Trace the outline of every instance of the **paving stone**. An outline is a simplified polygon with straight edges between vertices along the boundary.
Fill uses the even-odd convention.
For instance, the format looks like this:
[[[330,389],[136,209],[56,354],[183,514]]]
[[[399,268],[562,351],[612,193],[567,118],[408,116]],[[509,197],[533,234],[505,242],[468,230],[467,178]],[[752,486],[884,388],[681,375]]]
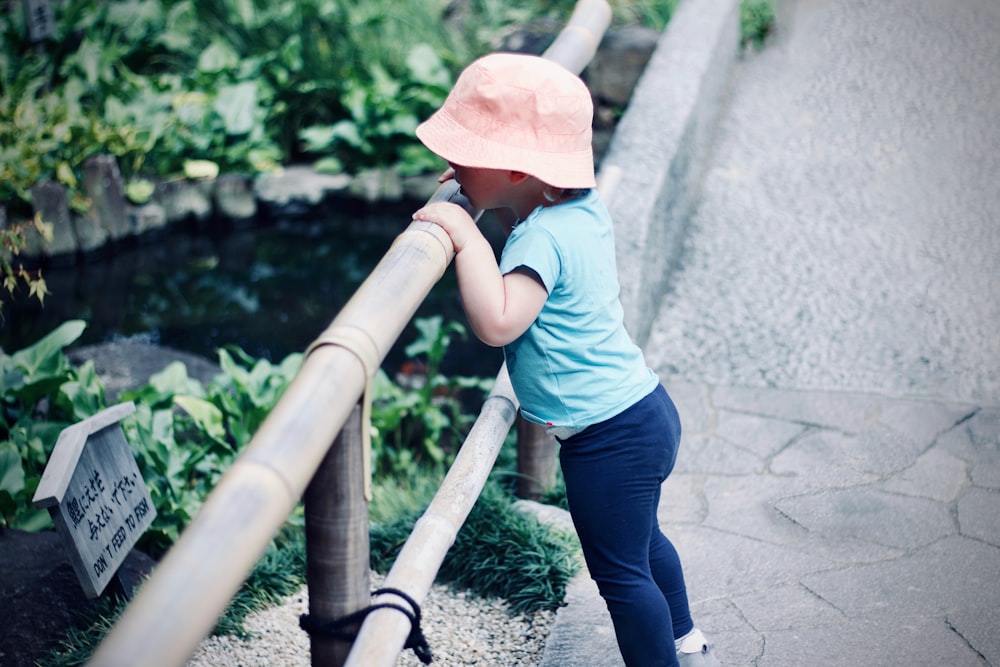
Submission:
[[[840,434],[832,431],[809,431],[772,459],[771,470],[775,474],[795,478],[799,481],[822,488],[855,486],[878,480],[876,475],[858,470],[851,466],[851,460],[844,455],[844,451],[853,449],[856,442],[854,437]]]
[[[985,463],[972,466],[971,479],[974,484],[991,489],[1000,490],[1000,463]]]
[[[658,514],[659,523],[664,526],[681,523],[700,523],[707,514],[708,508],[704,490],[705,476],[697,474],[689,474],[674,471],[663,484]]]
[[[950,454],[941,448],[934,448],[919,457],[912,466],[898,473],[885,482],[884,488],[888,491],[945,502],[954,501],[968,478],[968,465],[963,461]]]
[[[791,422],[841,430],[848,433],[857,433],[877,417],[879,410],[878,398],[872,396],[853,394],[837,394],[764,388],[720,387],[712,394],[717,407],[766,416]]]
[[[974,407],[969,405],[941,405],[927,401],[884,401],[879,416],[879,421],[916,439],[923,439],[940,435],[965,419],[974,411]]]
[[[731,599],[743,616],[752,627],[761,632],[769,634],[773,631],[811,628],[837,625],[843,621],[843,613],[829,603],[797,583],[762,590],[746,595],[735,596]]]
[[[796,482],[774,476],[748,475],[735,477],[712,477],[705,482],[704,493],[709,509],[702,525],[736,533],[764,542],[787,545],[802,539],[806,530],[773,507],[775,499],[794,492]]]
[[[958,518],[962,535],[982,540],[1000,548],[1000,493],[978,489],[972,489],[958,501]]]
[[[956,532],[956,526],[946,506],[921,498],[907,498],[863,487],[848,489],[836,489],[779,500],[775,506],[806,529],[834,537],[854,538],[892,547],[911,549],[925,545]]]
[[[716,431],[718,436],[764,459],[768,458],[779,452],[796,437],[805,431],[805,425],[737,413],[720,409]]]
[[[944,620],[917,617],[907,618],[878,616],[865,618],[856,618],[840,623],[834,633],[827,627],[800,628],[768,632],[765,652],[758,664],[774,667],[801,667],[807,665],[821,665],[825,667],[855,667],[859,665],[947,665],[951,667],[982,667],[982,663],[974,651],[953,632]],[[752,664],[743,661],[733,664]]]
[[[763,472],[766,464],[759,457],[715,436],[693,442],[684,442],[677,456],[675,470],[679,472],[692,473],[738,475]]]
[[[967,641],[973,650],[983,656],[989,665],[1000,665],[1000,635],[997,631],[997,619],[996,614],[988,614],[978,613],[974,610],[962,609],[948,613],[947,622],[961,638]]]
[[[678,550],[684,565],[687,587],[693,597],[697,599],[734,596],[794,583],[807,574],[824,571],[832,566],[829,561],[792,547],[769,544],[754,539],[699,526],[679,525],[670,527],[667,534]]]
[[[807,575],[802,578],[802,583],[850,617],[879,615],[887,619],[906,616],[941,616],[959,610],[978,610],[992,620],[995,628],[1000,621],[1000,549],[964,537],[949,537],[914,553],[897,559]]]

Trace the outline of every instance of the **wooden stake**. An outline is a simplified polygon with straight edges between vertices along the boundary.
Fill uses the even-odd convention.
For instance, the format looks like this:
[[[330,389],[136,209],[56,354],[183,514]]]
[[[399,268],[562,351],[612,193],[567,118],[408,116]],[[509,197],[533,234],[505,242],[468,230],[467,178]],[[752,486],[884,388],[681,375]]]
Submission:
[[[558,444],[554,437],[546,433],[543,426],[530,422],[519,416],[517,423],[517,466],[518,470],[517,495],[523,499],[539,500],[554,488],[558,463]]]
[[[361,407],[356,407],[321,464],[305,493],[307,580],[309,592],[309,615],[316,622],[331,622],[369,606],[369,521],[368,505],[363,488],[363,478],[366,473],[363,460]],[[311,664],[315,667],[340,667],[344,664],[353,642],[314,634],[311,638]],[[343,629],[348,632],[356,632],[357,626]]]

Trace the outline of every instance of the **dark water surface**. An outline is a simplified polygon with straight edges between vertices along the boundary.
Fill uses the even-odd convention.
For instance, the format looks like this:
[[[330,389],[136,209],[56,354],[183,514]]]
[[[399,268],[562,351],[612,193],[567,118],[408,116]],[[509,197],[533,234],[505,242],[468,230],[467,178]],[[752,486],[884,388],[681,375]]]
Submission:
[[[408,211],[394,211],[344,219],[331,215],[313,219],[290,220],[210,234],[194,229],[174,229],[158,238],[145,238],[126,249],[73,266],[43,268],[49,292],[43,307],[29,299],[6,300],[0,330],[0,346],[9,353],[30,345],[68,319],[83,319],[89,324],[77,345],[93,344],[130,336],[216,360],[218,347],[234,343],[254,357],[279,361],[289,353],[303,351],[335,317],[409,222]],[[454,339],[443,369],[450,374],[493,376],[499,368],[503,354],[478,342],[470,332],[466,340]],[[418,311],[417,318],[439,314],[465,324],[453,272],[450,268]],[[386,367],[395,367],[404,359],[403,348],[416,337],[412,321],[386,360]]]

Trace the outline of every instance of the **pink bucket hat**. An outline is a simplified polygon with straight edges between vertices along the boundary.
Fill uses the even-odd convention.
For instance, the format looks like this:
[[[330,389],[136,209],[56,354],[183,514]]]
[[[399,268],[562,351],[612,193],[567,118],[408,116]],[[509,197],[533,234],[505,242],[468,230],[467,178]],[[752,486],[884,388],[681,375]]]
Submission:
[[[468,167],[513,170],[529,174],[549,185],[562,188],[589,188],[595,186],[594,165],[591,142],[593,107],[589,91],[582,80],[557,63],[537,56],[505,53],[496,53],[477,59],[464,70],[441,108],[416,129],[417,136],[430,150],[449,162]]]

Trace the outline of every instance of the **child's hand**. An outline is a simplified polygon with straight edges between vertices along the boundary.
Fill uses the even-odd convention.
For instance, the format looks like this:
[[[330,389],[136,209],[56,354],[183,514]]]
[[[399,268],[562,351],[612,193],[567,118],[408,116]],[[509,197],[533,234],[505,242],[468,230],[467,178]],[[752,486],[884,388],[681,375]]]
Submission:
[[[461,206],[448,202],[435,202],[425,206],[414,213],[411,219],[434,223],[444,228],[450,237],[454,246],[456,254],[460,252],[468,245],[469,241],[481,235],[472,218]]]

